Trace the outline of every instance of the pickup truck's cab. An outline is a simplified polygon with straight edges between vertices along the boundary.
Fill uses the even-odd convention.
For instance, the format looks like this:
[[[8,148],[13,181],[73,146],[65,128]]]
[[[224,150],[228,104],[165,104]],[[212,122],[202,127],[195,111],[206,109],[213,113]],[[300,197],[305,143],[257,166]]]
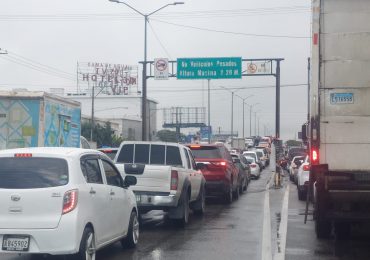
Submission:
[[[201,172],[197,168],[190,149],[183,145],[174,143],[128,141],[121,144],[118,152],[115,158],[115,162],[122,175],[134,175],[137,179],[137,185],[132,188],[136,196],[138,208],[141,213],[145,213],[151,210],[161,210],[168,211],[170,218],[179,220],[180,223],[186,224],[188,220],[189,208],[192,208],[195,213],[203,214],[205,206],[205,180]]]

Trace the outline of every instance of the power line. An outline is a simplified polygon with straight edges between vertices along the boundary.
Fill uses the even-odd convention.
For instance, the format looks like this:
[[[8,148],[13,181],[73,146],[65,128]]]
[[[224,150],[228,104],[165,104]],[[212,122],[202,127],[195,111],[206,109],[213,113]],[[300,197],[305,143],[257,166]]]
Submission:
[[[61,73],[66,75],[67,76],[75,77],[75,75],[71,73],[67,72],[64,71],[57,68],[52,67],[48,65],[43,64],[39,62],[25,57],[13,52],[9,51],[10,54],[20,58],[31,63],[34,63],[41,66],[42,67],[49,69],[58,73]]]
[[[197,11],[183,12],[164,12],[155,16],[169,19],[204,18],[208,19],[211,18],[220,18],[240,16],[269,15],[294,14],[311,11],[309,6],[290,6],[288,7],[256,8],[257,9],[240,9],[218,10]],[[8,15],[0,15],[0,21],[64,21],[104,20],[138,20],[141,19],[131,13],[91,13],[89,14],[44,14],[24,15],[18,14]]]
[[[211,32],[228,34],[246,36],[260,37],[273,38],[280,38],[299,39],[308,39],[311,37],[307,36],[300,36],[282,35],[278,35],[260,34],[244,33],[240,32],[236,32],[220,30],[205,28],[187,25],[177,24],[178,23],[167,22],[162,20],[154,19],[152,17],[151,21],[152,20],[162,23],[184,28],[200,30],[201,31],[206,31]]]
[[[31,69],[37,71],[53,76],[69,80],[74,81],[75,81],[75,79],[71,77],[68,77],[62,74],[49,70],[46,69],[40,66],[35,65],[31,63],[23,61],[22,60],[12,56],[0,56],[0,58],[4,59],[17,64]]]
[[[155,31],[150,22],[148,22],[150,28],[153,34],[166,54],[169,59],[172,59],[171,55],[169,53],[163,44],[160,39],[157,35]]]
[[[200,88],[197,88],[193,89],[184,89],[174,90],[176,89],[168,90],[161,90],[155,89],[154,93],[168,93],[175,92],[173,93],[179,92],[177,93],[190,92],[195,92],[202,91],[204,90]],[[240,87],[228,88],[231,92],[231,90],[250,89],[267,89],[274,88],[277,86],[273,85],[275,86],[268,86],[244,87]],[[284,88],[287,87],[294,87],[307,86],[307,84],[293,84],[289,85],[281,85],[280,87]],[[212,88],[211,89],[212,92],[217,91],[224,91],[224,89]]]

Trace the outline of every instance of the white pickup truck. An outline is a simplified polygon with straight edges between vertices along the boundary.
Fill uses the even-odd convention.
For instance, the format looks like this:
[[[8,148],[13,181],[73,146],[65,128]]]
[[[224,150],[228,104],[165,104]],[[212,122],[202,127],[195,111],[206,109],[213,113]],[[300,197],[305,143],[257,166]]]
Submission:
[[[123,176],[130,175],[137,177],[137,185],[132,188],[136,196],[138,208],[140,213],[145,213],[151,210],[163,210],[168,212],[168,216],[182,226],[188,223],[190,208],[196,214],[203,214],[205,207],[205,180],[200,170],[198,170],[191,151],[189,148],[183,145],[174,143],[156,142],[126,141],[121,144],[114,161],[117,167]]]

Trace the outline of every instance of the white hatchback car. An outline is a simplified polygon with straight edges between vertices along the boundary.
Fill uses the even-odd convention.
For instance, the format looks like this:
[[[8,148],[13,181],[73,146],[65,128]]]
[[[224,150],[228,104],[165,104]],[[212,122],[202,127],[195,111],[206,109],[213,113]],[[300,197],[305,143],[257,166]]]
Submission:
[[[72,148],[39,147],[41,148],[25,148],[0,151],[0,240],[1,244],[0,253],[19,254],[33,254],[74,255],[76,259],[95,259],[96,250],[120,240],[124,246],[133,247],[138,243],[139,229],[136,201],[134,194],[128,187],[136,184],[136,178],[132,176],[126,176],[124,180],[111,160],[104,154],[95,150]]]
[[[310,167],[310,161],[308,156],[307,155],[303,163],[299,166],[297,176],[297,181],[298,199],[300,200],[304,200],[306,199],[307,191],[309,183]]]
[[[260,166],[255,162],[255,158],[247,156],[244,156],[247,161],[248,164],[250,165],[251,175],[254,179],[258,179],[260,177],[261,173]]]

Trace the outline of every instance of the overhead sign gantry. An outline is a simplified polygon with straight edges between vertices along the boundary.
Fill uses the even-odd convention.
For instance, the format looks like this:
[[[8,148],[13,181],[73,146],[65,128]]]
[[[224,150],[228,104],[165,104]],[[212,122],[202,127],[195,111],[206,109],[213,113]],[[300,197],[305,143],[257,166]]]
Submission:
[[[275,135],[278,139],[280,136],[280,63],[285,59],[281,58],[246,59],[239,57],[212,57],[210,58],[178,58],[177,60],[169,61],[166,59],[162,59],[169,63],[163,65],[168,71],[168,75],[166,71],[166,78],[174,77],[180,80],[189,80],[208,79],[208,125],[210,128],[210,79],[239,79],[246,76],[274,76],[276,80],[276,100],[275,123]],[[145,64],[141,62],[144,66],[149,63],[149,75],[144,75],[145,79],[151,78],[155,77],[156,69],[157,71],[156,61],[147,61]]]

